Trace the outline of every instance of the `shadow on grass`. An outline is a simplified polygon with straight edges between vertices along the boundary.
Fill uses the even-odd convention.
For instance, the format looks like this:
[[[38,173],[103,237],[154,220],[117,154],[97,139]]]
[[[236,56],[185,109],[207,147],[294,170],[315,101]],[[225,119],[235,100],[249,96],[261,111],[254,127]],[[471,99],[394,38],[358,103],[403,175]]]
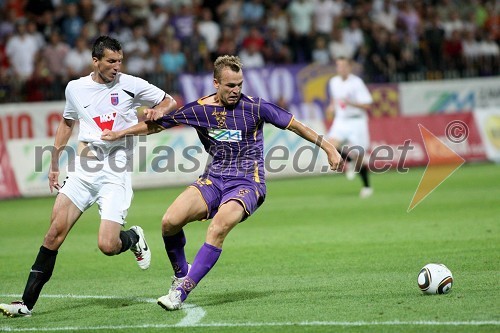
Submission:
[[[250,300],[265,297],[269,295],[269,292],[247,291],[236,291],[232,292],[216,293],[208,294],[196,301],[199,306],[206,306],[219,305]]]
[[[91,308],[100,307],[106,309],[121,309],[126,308],[132,306],[142,306],[148,303],[143,300],[133,297],[128,297],[124,296],[120,297],[108,299],[73,299],[65,303],[65,304],[62,308],[59,304],[51,309],[47,306],[44,306],[39,312],[37,308],[36,315],[48,315],[52,313],[59,313],[62,311],[69,311],[67,312],[80,311]]]

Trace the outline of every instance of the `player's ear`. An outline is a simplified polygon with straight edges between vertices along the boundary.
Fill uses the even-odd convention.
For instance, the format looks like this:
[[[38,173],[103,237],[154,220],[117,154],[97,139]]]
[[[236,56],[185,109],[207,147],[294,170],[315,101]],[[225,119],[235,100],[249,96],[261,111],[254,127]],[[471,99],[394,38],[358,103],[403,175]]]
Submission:
[[[216,89],[218,89],[220,84],[216,78],[213,79],[213,84]]]

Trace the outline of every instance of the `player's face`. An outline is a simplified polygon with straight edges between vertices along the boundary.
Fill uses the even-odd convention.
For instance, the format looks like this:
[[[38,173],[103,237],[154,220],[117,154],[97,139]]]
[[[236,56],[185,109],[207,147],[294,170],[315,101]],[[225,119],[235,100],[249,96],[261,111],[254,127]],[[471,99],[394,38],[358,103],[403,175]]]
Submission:
[[[123,52],[118,50],[118,52],[107,49],[104,50],[104,55],[101,59],[93,58],[94,74],[94,80],[99,83],[108,83],[113,81],[120,70],[122,64],[123,56]]]
[[[348,60],[344,59],[340,59],[336,61],[337,72],[341,77],[346,78],[351,72],[351,66]]]
[[[221,105],[232,107],[240,100],[242,88],[243,80],[243,74],[241,70],[239,72],[235,72],[228,68],[224,68],[221,72],[221,76],[220,81],[214,78],[214,85],[217,90],[217,97]]]

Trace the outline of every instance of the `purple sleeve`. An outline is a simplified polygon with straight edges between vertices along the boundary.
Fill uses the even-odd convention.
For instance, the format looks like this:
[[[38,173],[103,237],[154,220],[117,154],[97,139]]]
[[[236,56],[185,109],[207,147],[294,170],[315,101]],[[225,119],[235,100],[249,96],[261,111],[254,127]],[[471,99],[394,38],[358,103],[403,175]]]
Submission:
[[[176,122],[173,116],[174,115],[168,114],[158,119],[153,121],[155,123],[161,126],[166,129],[174,127],[178,125],[178,122]]]
[[[203,126],[200,123],[196,114],[196,108],[193,103],[191,103],[186,105],[171,113],[167,114],[155,121],[159,125],[167,129],[178,125],[183,124],[190,126]]]
[[[260,107],[260,116],[265,122],[270,123],[277,127],[281,129],[286,129],[290,124],[294,116],[288,111],[282,108],[275,104],[268,102],[264,100],[261,100]]]

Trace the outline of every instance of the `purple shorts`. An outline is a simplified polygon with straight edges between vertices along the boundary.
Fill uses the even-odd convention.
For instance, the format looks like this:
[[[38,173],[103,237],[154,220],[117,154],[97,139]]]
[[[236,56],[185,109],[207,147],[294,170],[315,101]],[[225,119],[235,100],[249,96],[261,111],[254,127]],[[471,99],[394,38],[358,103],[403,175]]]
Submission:
[[[231,200],[237,200],[243,207],[246,214],[243,220],[255,212],[265,199],[266,191],[266,185],[256,182],[251,179],[241,177],[237,178],[226,178],[222,176],[207,175],[201,177],[191,185],[199,190],[207,206],[208,211],[207,215],[207,219],[213,218],[221,205]]]

